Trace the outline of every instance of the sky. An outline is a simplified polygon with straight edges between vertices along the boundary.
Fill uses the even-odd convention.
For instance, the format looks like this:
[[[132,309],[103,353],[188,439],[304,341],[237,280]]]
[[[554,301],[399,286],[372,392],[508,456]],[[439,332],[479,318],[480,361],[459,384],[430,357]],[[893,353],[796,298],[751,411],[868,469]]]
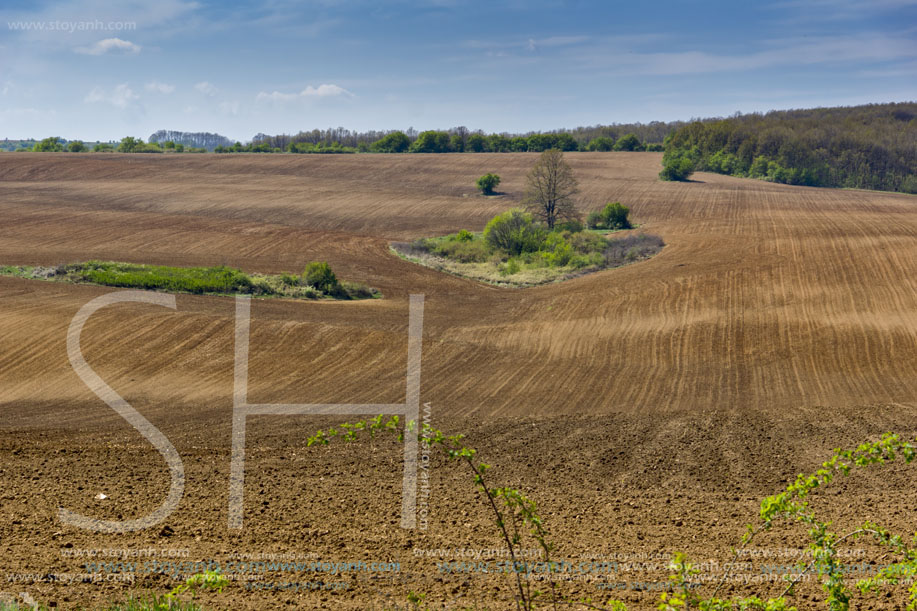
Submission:
[[[443,129],[461,125],[490,132],[527,132],[601,124],[680,120],[779,109],[917,100],[917,0],[780,0],[773,2],[657,0],[621,2],[609,0],[269,0],[257,2],[226,0],[4,0],[0,5],[0,139],[59,137],[86,140],[116,140],[129,135],[146,139],[157,129],[216,132],[243,142],[260,132],[274,134],[341,126],[351,129]]]

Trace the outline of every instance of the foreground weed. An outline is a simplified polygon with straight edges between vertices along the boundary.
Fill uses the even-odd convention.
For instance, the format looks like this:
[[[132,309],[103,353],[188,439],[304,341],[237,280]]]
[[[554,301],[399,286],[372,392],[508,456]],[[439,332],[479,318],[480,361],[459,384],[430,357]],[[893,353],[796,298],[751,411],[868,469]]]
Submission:
[[[838,560],[838,545],[860,537],[870,537],[888,550],[884,556],[893,556],[897,561],[884,567],[875,576],[857,581],[856,588],[864,595],[892,586],[909,585],[907,611],[917,611],[917,533],[909,540],[870,521],[841,536],[830,530],[830,523],[820,520],[810,508],[806,499],[814,489],[828,484],[838,475],[848,476],[853,469],[891,462],[900,456],[907,463],[912,462],[917,454],[912,444],[891,433],[886,433],[879,442],[863,443],[854,450],[835,450],[834,456],[812,475],[800,475],[782,492],[761,501],[759,526],[750,525],[711,595],[702,597],[692,579],[698,572],[685,554],[677,553],[670,562],[672,593],[661,593],[658,609],[664,611],[695,609],[702,611],[798,611],[786,601],[800,580],[807,574],[819,575],[829,611],[848,611],[852,594],[845,584],[842,565]],[[561,605],[613,611],[626,611],[625,605],[616,599],[598,605],[589,599],[572,600],[561,597],[552,579],[548,593],[533,589],[529,580],[523,578],[525,562],[520,562],[523,538],[528,533],[543,552],[543,564],[549,572],[557,571],[557,563],[551,561],[552,546],[542,519],[538,514],[536,504],[515,488],[489,486],[485,477],[491,466],[478,460],[476,450],[463,446],[464,435],[447,435],[425,423],[419,431],[412,420],[404,429],[411,434],[417,433],[422,444],[440,449],[448,460],[456,460],[467,466],[478,489],[482,493],[512,564],[517,609],[532,610],[543,600],[555,610]],[[726,600],[717,597],[732,571],[741,550],[749,546],[758,533],[772,529],[778,520],[805,524],[808,528],[812,560],[795,575],[777,596],[766,598],[756,596]],[[404,433],[399,426],[399,416],[392,416],[387,422],[381,416],[320,431],[308,439],[308,445],[327,444],[337,436],[348,442],[356,440],[359,433],[367,432],[372,438],[377,432],[394,433],[402,442]],[[415,605],[422,604],[424,597],[411,591],[407,599]]]
[[[138,599],[132,598],[123,603],[118,603],[110,607],[108,611],[202,611],[202,607],[190,601],[184,601],[180,599],[180,595],[190,593],[192,599],[200,590],[207,590],[221,592],[229,583],[228,579],[217,571],[209,571],[193,575],[166,595],[152,595]]]
[[[705,611],[737,610],[790,611],[796,609],[787,605],[785,597],[793,594],[794,588],[805,575],[815,574],[820,577],[825,596],[824,602],[830,611],[849,611],[852,593],[845,583],[842,564],[838,559],[838,548],[841,543],[863,537],[870,537],[888,550],[884,556],[893,556],[897,561],[885,566],[873,577],[857,581],[857,588],[861,594],[876,593],[886,587],[909,584],[907,611],[917,611],[917,557],[917,533],[909,540],[903,536],[891,533],[880,525],[867,521],[853,531],[840,535],[830,530],[831,523],[821,520],[809,506],[807,498],[814,489],[828,484],[839,475],[848,476],[852,470],[895,461],[899,456],[907,463],[911,463],[917,454],[913,445],[894,434],[886,433],[880,441],[862,444],[853,450],[835,450],[832,458],[813,474],[807,475],[800,474],[783,492],[765,498],[760,505],[760,523],[757,527],[749,525],[738,549],[710,598],[701,599],[690,587],[690,576],[697,573],[683,554],[677,554],[670,565],[675,573],[672,578],[679,591],[671,595],[663,594],[659,609],[663,611],[673,611],[684,608]],[[716,597],[731,572],[740,551],[751,543],[758,533],[772,529],[778,520],[804,524],[808,529],[812,560],[793,577],[777,597],[766,600],[752,598],[725,602]]]
[[[549,581],[549,591],[534,590],[530,580],[523,577],[528,570],[522,551],[525,537],[530,536],[542,551],[542,565],[550,572],[556,571],[559,565],[551,560],[552,545],[548,540],[548,534],[538,513],[536,503],[515,488],[503,487],[491,487],[488,483],[487,474],[491,467],[478,459],[476,450],[463,445],[464,434],[448,435],[426,423],[418,430],[415,422],[410,421],[405,428],[409,434],[417,434],[421,443],[440,450],[448,460],[457,461],[466,466],[476,487],[483,494],[494,523],[514,569],[511,573],[516,594],[516,608],[528,611],[536,608],[536,603],[543,600],[554,609],[572,602],[560,599],[553,580]],[[371,437],[380,432],[396,434],[399,441],[403,441],[404,430],[399,427],[399,416],[393,416],[386,422],[381,414],[374,418],[353,423],[345,423],[326,431],[321,430],[308,439],[308,445],[319,444],[327,445],[334,438],[339,437],[348,442],[356,440],[360,432],[368,433]],[[414,594],[416,604],[423,600]],[[609,601],[609,605],[618,601]]]

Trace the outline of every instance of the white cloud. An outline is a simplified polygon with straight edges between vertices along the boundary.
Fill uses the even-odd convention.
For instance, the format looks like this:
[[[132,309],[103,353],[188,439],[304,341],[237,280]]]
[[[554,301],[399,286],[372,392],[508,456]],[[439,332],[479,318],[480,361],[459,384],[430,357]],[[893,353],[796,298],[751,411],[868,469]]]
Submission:
[[[157,92],[163,94],[170,94],[174,92],[176,86],[156,81],[151,81],[144,85],[145,90],[153,92]]]
[[[225,101],[220,103],[218,107],[220,112],[224,114],[234,116],[238,115],[240,106],[238,101],[227,102]]]
[[[84,99],[85,103],[106,103],[116,107],[124,109],[132,105],[135,101],[139,100],[139,96],[125,83],[117,86],[112,91],[107,91],[100,87],[94,87]]]
[[[353,94],[347,90],[335,84],[322,84],[317,87],[308,86],[298,93],[283,93],[278,91],[274,91],[270,93],[264,92],[257,93],[256,101],[287,102],[299,99],[322,98],[344,96],[353,98]]]
[[[74,50],[78,53],[90,55],[102,55],[111,52],[118,52],[126,54],[137,54],[141,51],[141,46],[119,38],[111,38],[101,40],[88,47],[78,47]]]
[[[209,96],[213,96],[217,94],[219,90],[215,86],[205,80],[194,85],[194,88],[199,92]]]

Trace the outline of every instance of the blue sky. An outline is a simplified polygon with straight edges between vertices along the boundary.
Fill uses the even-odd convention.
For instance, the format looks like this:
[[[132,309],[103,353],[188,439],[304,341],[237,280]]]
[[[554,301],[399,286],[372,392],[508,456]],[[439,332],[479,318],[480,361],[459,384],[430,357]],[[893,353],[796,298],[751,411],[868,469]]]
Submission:
[[[192,0],[5,0],[0,7],[0,138],[60,136],[70,139],[117,139],[130,135],[146,138],[157,129],[218,132],[243,142],[257,133],[291,133],[317,127],[342,126],[354,129],[432,129],[464,125],[475,130],[520,132],[619,122],[685,119],[773,109],[917,100],[917,0],[782,0],[774,3],[665,1],[519,0],[485,2],[450,0],[271,0],[259,2]]]

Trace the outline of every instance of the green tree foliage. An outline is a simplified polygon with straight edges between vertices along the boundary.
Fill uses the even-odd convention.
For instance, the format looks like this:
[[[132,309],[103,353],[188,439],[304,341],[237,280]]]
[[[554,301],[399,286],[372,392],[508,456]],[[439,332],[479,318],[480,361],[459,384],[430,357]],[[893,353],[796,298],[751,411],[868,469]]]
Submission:
[[[441,153],[450,152],[450,136],[448,132],[431,130],[420,133],[417,139],[410,147],[410,152],[415,153]]]
[[[464,152],[465,150],[466,142],[460,134],[453,134],[449,140],[449,149],[453,152]]]
[[[632,133],[628,133],[617,140],[614,145],[614,151],[640,151],[644,150],[644,146],[636,135]]]
[[[109,143],[97,143],[93,148],[93,152],[111,152],[114,150],[114,146]]]
[[[79,140],[75,140],[68,143],[67,147],[67,151],[76,153],[83,152],[87,151],[88,149],[83,142]]]
[[[486,137],[487,145],[486,150],[490,152],[509,152],[513,150],[512,145],[512,141],[508,136],[501,134],[493,134]]]
[[[491,173],[487,173],[479,178],[476,182],[477,186],[482,192],[485,195],[492,195],[495,193],[494,189],[498,186],[501,180],[497,174]]]
[[[586,150],[589,142],[597,138],[609,138],[614,141],[627,134],[634,134],[640,142],[661,146],[664,138],[686,123],[682,122],[665,123],[656,121],[645,124],[638,123],[589,126],[544,133],[497,133],[487,134],[481,131],[471,132],[463,126],[454,127],[444,131],[449,137],[448,152],[539,152],[552,148],[564,151]],[[361,151],[384,152],[405,152],[418,137],[411,129],[399,136],[388,138],[389,133],[376,130],[360,132],[338,127],[300,132],[296,135],[280,134],[272,136],[261,134],[256,138],[256,144],[266,144],[265,148],[256,152],[288,151],[291,143],[307,142],[314,145],[321,143],[328,146],[335,142],[344,147],[352,147]],[[243,152],[222,142],[225,152]],[[158,140],[174,139],[164,133]]]
[[[902,192],[912,194],[917,194],[917,175],[911,175],[906,178],[903,182],[901,190]]]
[[[578,192],[578,184],[572,170],[563,158],[563,153],[555,148],[543,152],[528,176],[524,199],[526,209],[546,224],[549,230],[553,230],[556,222],[564,220],[571,220],[579,218],[573,199]]]
[[[468,136],[465,147],[465,150],[469,152],[483,152],[486,150],[488,142],[484,135],[479,133],[473,133]]]
[[[666,152],[663,157],[663,168],[659,175],[662,180],[673,181],[687,181],[695,169],[696,161],[696,151],[682,151],[674,149]]]
[[[664,170],[677,175],[675,160],[686,154],[694,158],[698,170],[764,179],[789,184],[905,191],[914,185],[907,180],[917,174],[917,103],[899,103],[806,110],[776,111],[765,114],[741,115],[723,120],[691,123],[678,129],[666,142],[666,159],[672,161],[673,170]]]
[[[539,250],[545,238],[545,231],[533,222],[532,216],[521,210],[510,210],[491,219],[486,226],[483,233],[484,238],[491,247],[504,251],[511,255],[518,255],[525,252],[534,252]]]
[[[540,250],[542,259],[546,265],[553,267],[558,267],[568,265],[574,254],[573,248],[563,235],[557,232],[551,232],[547,236]]]
[[[59,152],[63,151],[63,145],[60,137],[49,137],[38,142],[34,145],[32,150],[35,152]]]
[[[325,293],[332,294],[338,291],[339,283],[337,278],[328,263],[324,262],[310,262],[306,267],[303,274],[303,278],[307,284]]]
[[[614,139],[606,136],[600,136],[602,137],[597,137],[590,140],[586,147],[586,151],[603,151],[605,152],[614,150]]]
[[[617,202],[609,203],[600,211],[595,211],[590,213],[587,218],[587,224],[590,229],[606,229],[610,230],[627,229],[632,227],[629,217],[629,208]]]
[[[400,153],[405,152],[410,148],[411,142],[407,135],[400,131],[396,131],[388,134],[376,141],[370,146],[370,150],[374,152],[387,153]]]
[[[568,133],[561,132],[556,133],[532,134],[525,139],[525,150],[532,152],[541,152],[553,149],[564,151],[574,151],[578,150],[578,145],[575,139]]]
[[[315,144],[307,142],[292,142],[288,148],[288,152],[303,154],[349,154],[358,152],[355,148],[342,146],[338,142],[333,142],[327,145],[321,142]],[[225,152],[235,152],[235,147],[228,147]]]
[[[163,150],[158,143],[144,143],[143,140],[128,136],[128,137],[123,138],[117,148],[117,152],[128,153],[161,153]],[[206,149],[201,149],[205,152],[206,152]]]
[[[136,152],[144,144],[142,140],[129,136],[123,138],[117,148],[118,152],[127,153]]]

